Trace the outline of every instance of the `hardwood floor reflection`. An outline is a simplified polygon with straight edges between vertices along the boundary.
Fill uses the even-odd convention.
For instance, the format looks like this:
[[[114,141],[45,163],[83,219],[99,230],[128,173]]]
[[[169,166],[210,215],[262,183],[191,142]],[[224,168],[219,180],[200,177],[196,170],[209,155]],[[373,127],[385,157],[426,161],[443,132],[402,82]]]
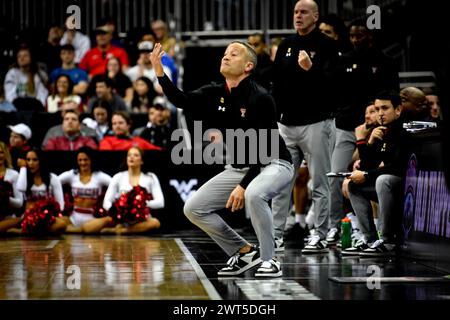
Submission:
[[[173,239],[154,239],[146,237],[98,237],[66,236],[60,239],[42,240],[19,238],[1,239],[0,244],[0,299],[111,299],[208,299],[208,295],[190,263]]]

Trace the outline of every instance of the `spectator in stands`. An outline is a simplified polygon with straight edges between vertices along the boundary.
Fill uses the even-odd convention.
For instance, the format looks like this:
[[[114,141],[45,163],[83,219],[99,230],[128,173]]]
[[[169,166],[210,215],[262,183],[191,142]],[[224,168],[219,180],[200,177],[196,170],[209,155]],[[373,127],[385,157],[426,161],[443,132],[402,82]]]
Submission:
[[[150,54],[153,49],[153,43],[148,41],[140,42],[138,46],[139,52],[139,58],[137,62],[137,65],[129,69],[126,73],[129,78],[134,82],[139,78],[143,76],[146,77],[152,81],[154,89],[159,95],[163,94],[162,90],[159,84],[154,70],[151,63],[150,58]],[[165,65],[163,65],[164,71],[169,77],[172,81],[172,73],[170,69]]]
[[[59,26],[51,26],[48,32],[47,40],[40,46],[38,53],[38,61],[43,62],[45,65],[47,74],[50,74],[53,70],[57,68],[61,65],[60,52],[60,42],[62,38],[64,30]]]
[[[25,159],[26,154],[31,148],[29,144],[29,140],[30,140],[32,136],[32,131],[26,124],[20,123],[13,126],[7,126],[11,130],[9,142],[10,142],[9,149],[12,159],[12,164],[15,170],[19,170],[18,163],[18,159]]]
[[[73,210],[70,214],[70,217],[66,219],[67,227],[66,232],[71,233],[79,233],[85,231],[90,231],[89,226],[89,222],[95,219],[106,219],[104,218],[95,218],[94,215],[98,209],[99,201],[103,192],[103,189],[108,187],[111,181],[111,177],[103,172],[96,170],[94,155],[93,150],[87,147],[81,147],[77,153],[77,165],[76,169],[69,170],[59,175],[59,179],[62,185],[70,185],[73,199]],[[83,229],[86,224],[86,230]]]
[[[176,40],[174,37],[170,36],[168,30],[167,25],[164,21],[160,20],[156,20],[151,23],[151,28],[155,37],[155,42],[161,43],[163,50],[164,51],[171,57],[175,57],[176,45]]]
[[[365,110],[368,100],[372,100],[375,95],[384,89],[399,91],[399,85],[398,72],[392,59],[388,57],[380,50],[375,47],[372,41],[372,35],[366,25],[366,20],[352,22],[350,30],[353,48],[341,56],[336,69],[335,81],[339,98],[335,103],[336,107],[334,124],[335,140],[331,161],[331,172],[346,172],[351,161],[356,145],[355,128],[364,121]],[[335,177],[330,179],[330,213],[329,230],[326,239],[329,244],[334,244],[340,239],[341,220],[345,217],[344,200],[341,187],[344,178]]]
[[[341,55],[345,53],[351,49],[347,29],[343,21],[338,15],[334,14],[330,14],[325,16],[320,19],[319,28],[320,31],[331,38],[336,41],[339,53]]]
[[[11,156],[5,143],[0,141],[0,214],[0,234],[5,233],[9,228],[17,227],[20,222],[20,218],[16,218],[13,211],[22,207],[23,201],[23,195],[18,191],[17,186],[18,172],[12,169]]]
[[[268,90],[270,89],[271,85],[271,78],[272,62],[269,55],[266,51],[266,45],[263,33],[254,33],[248,37],[248,42],[254,49],[257,55],[257,65],[253,73],[253,76],[256,82],[257,82]]]
[[[52,127],[48,130],[42,142],[42,146],[45,146],[51,138],[64,135],[63,126],[61,124]],[[68,101],[62,105],[61,116],[63,120],[66,111],[72,110],[78,113],[78,105],[72,101]],[[80,130],[82,135],[92,137],[95,141],[99,141],[95,130],[92,129],[81,123]]]
[[[2,85],[0,85],[0,112],[8,112],[6,113],[12,112],[16,112],[17,110],[15,106],[9,101],[5,100],[5,95],[4,86]]]
[[[111,16],[105,19],[104,20],[104,24],[101,24],[107,26],[111,31],[112,37],[111,44],[117,47],[125,49],[125,48],[124,44],[119,37],[116,24],[116,20]]]
[[[106,102],[101,100],[97,100],[93,107],[92,114],[92,118],[87,117],[81,122],[90,128],[96,131],[98,137],[100,142],[105,136],[110,136],[114,134],[111,129],[111,115],[112,113],[110,105]]]
[[[17,189],[17,181],[18,175],[17,171],[13,170],[10,165],[10,156],[6,145],[0,141],[0,235],[12,228],[18,227],[21,219],[16,217],[15,213],[17,209],[20,209],[23,203],[23,196]]]
[[[107,71],[106,76],[113,81],[113,86],[114,90],[118,95],[122,97],[127,105],[130,105],[133,95],[133,86],[130,80],[127,75],[122,72],[121,64],[120,60],[115,57],[111,57],[108,61],[107,66]]]
[[[64,74],[60,74],[56,79],[56,80],[52,87],[52,94],[48,96],[46,106],[47,112],[52,113],[60,111],[63,104],[68,101],[72,101],[78,105],[78,109],[80,112],[84,112],[84,108],[83,106],[81,97],[73,93],[74,84],[68,75]]]
[[[162,61],[163,65],[170,69],[170,73],[171,77],[173,83],[177,85],[178,77],[178,68],[174,60],[174,58],[165,53],[162,58]],[[154,45],[155,41],[153,36],[151,35],[145,35],[141,37],[141,42],[138,43],[138,47],[139,53],[150,53]],[[148,36],[152,36],[149,40]]]
[[[128,110],[125,102],[118,94],[114,92],[113,87],[114,83],[109,77],[105,76],[101,76],[96,78],[92,82],[95,86],[95,92],[96,96],[92,98],[89,102],[88,107],[88,111],[92,113],[92,108],[95,103],[99,100],[106,101],[111,107],[112,111],[124,111]]]
[[[138,128],[133,131],[133,136],[139,136],[152,144],[162,148],[166,150],[170,150],[171,142],[171,135],[174,129],[171,126],[171,113],[164,98],[158,97],[154,101],[152,106],[148,110],[148,117],[149,121],[145,127]]]
[[[83,135],[80,129],[81,127],[79,118],[79,114],[74,110],[67,110],[63,117],[62,130],[63,128],[63,135],[51,137],[44,146],[43,150],[49,150],[72,151],[77,150],[83,147],[89,147],[93,149],[98,149],[97,145],[95,141],[92,137],[86,136]]]
[[[134,146],[138,146],[140,148],[144,150],[161,150],[161,148],[154,145],[139,137],[130,137],[131,119],[128,113],[123,111],[115,111],[112,116],[112,128],[115,136],[106,136],[100,143],[100,150],[127,150]]]
[[[57,77],[62,74],[68,75],[72,81],[74,85],[73,92],[74,94],[83,95],[85,94],[87,89],[89,80],[86,72],[75,65],[76,62],[75,57],[75,49],[73,45],[69,44],[64,44],[66,45],[61,46],[60,56],[62,63],[61,67],[54,70],[51,74],[50,79],[52,84],[56,82]]]
[[[430,106],[427,101],[425,94],[423,91],[415,87],[408,87],[400,90],[400,95],[402,103],[403,110],[402,114],[405,121],[432,121],[431,117]]]
[[[380,125],[372,130],[367,142],[357,143],[361,160],[360,169],[353,171],[349,178],[351,181],[348,185],[349,197],[364,237],[356,243],[354,247],[344,250],[343,254],[353,254],[367,256],[389,256],[394,254],[395,245],[394,222],[396,218],[394,217],[396,205],[395,200],[400,198],[397,193],[401,187],[401,178],[404,174],[406,163],[402,157],[401,146],[404,140],[402,133],[402,122],[400,118],[402,111],[402,105],[399,95],[393,90],[392,92],[383,92],[377,95],[374,105],[378,115],[378,121]],[[376,227],[373,220],[372,206],[369,200],[378,201],[379,205],[380,237],[379,241]]]
[[[138,78],[135,82],[132,102],[131,103],[131,108],[133,112],[142,113],[147,113],[149,109],[152,105],[154,100],[157,95],[154,89],[153,84],[149,78],[143,76],[143,77]]]
[[[20,48],[16,55],[16,62],[13,66],[7,73],[5,77],[4,87],[6,100],[15,104],[17,98],[36,98],[44,107],[48,95],[48,91],[46,86],[48,78],[46,73],[38,67],[38,64],[33,59],[31,52],[29,48]]]
[[[75,29],[71,24],[71,20],[70,22],[71,17],[68,17],[66,21],[66,30],[59,44],[64,47],[66,45],[73,45],[75,52],[74,63],[78,65],[89,50],[91,46],[91,42],[88,36]]]
[[[275,61],[275,59],[279,44],[282,42],[283,38],[278,37],[273,39],[272,38],[269,50],[270,58],[273,63]]]
[[[36,149],[32,149],[26,153],[26,160],[21,159],[19,162],[20,170],[17,185],[18,190],[24,193],[25,195],[26,204],[25,209],[32,209],[38,201],[53,198],[59,205],[62,211],[64,208],[64,201],[62,187],[60,182],[57,176],[49,171],[46,166],[40,150]],[[63,233],[67,226],[62,218],[57,217],[55,222],[49,227],[48,231],[52,233]]]
[[[108,59],[113,56],[117,58],[121,61],[122,67],[124,72],[128,69],[129,63],[128,56],[125,50],[117,47],[111,44],[112,35],[111,30],[108,26],[98,26],[95,30],[97,46],[88,51],[81,61],[79,67],[84,70],[88,73],[90,78],[94,77],[95,75],[104,74],[106,73],[106,68]]]

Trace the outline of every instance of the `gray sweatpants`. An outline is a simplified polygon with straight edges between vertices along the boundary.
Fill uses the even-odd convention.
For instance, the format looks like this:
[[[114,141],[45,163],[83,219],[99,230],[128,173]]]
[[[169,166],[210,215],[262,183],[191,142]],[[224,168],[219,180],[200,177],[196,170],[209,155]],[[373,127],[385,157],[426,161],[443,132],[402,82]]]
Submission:
[[[325,238],[328,230],[329,208],[330,190],[328,177],[326,175],[331,169],[331,146],[334,144],[332,128],[332,120],[326,120],[312,124],[303,126],[286,126],[280,123],[279,126],[280,135],[284,138],[286,145],[291,154],[296,173],[306,153],[308,168],[313,183],[312,190],[312,195],[315,217],[314,226],[319,236],[323,239]],[[272,204],[274,215],[275,236],[279,239],[283,237],[284,230],[291,203],[291,195],[295,180],[294,176],[289,187],[273,199]]]
[[[184,212],[190,221],[204,231],[230,256],[234,254],[248,242],[230,227],[216,212],[224,208],[231,193],[247,173],[248,169],[236,169],[227,165],[224,171],[209,180],[185,203]],[[272,212],[268,202],[283,190],[287,188],[294,174],[293,165],[283,160],[272,160],[270,164],[262,168],[260,173],[247,187],[245,191],[245,210],[248,211],[259,242],[262,261],[269,261],[274,255],[274,232]]]
[[[348,165],[350,164],[356,145],[356,138],[354,132],[336,128],[336,139],[331,159],[331,172],[344,172],[348,171]],[[329,228],[336,228],[340,231],[341,221],[345,216],[343,209],[343,202],[342,185],[344,178],[332,177],[334,178],[330,178],[330,215]]]
[[[387,242],[392,242],[394,237],[392,218],[395,210],[395,198],[396,192],[401,185],[401,177],[385,174],[379,176],[376,180],[375,185],[349,183],[349,195],[352,206],[358,219],[359,226],[365,238],[369,243],[378,239],[376,227],[374,223],[372,207],[370,201],[378,201],[379,207],[379,221],[381,238]]]

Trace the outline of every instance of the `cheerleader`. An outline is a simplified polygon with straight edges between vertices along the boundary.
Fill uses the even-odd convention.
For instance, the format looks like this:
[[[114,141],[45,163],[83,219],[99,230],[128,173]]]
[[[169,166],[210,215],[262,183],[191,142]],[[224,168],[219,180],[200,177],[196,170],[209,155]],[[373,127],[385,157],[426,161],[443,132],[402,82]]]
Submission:
[[[50,200],[51,197],[59,204],[61,212],[64,208],[64,202],[62,186],[58,178],[55,174],[49,172],[42,161],[42,156],[40,151],[36,149],[32,149],[26,153],[26,160],[20,159],[18,161],[20,169],[17,185],[18,190],[24,193],[26,202],[25,210],[33,210],[44,200]],[[66,228],[66,224],[62,218],[56,216],[55,222],[48,226],[47,231],[51,233],[62,233]]]
[[[62,185],[67,184],[71,186],[71,191],[73,198],[73,210],[66,222],[68,225],[66,231],[68,233],[76,233],[85,232],[89,233],[90,229],[88,223],[92,220],[96,219],[94,215],[98,208],[98,198],[101,196],[103,188],[108,186],[111,181],[111,177],[103,172],[94,170],[95,166],[93,160],[93,149],[86,147],[81,147],[77,153],[77,169],[73,170],[67,171],[58,176]],[[112,219],[105,218],[96,218],[104,222],[106,226]],[[87,230],[83,227],[87,223]]]
[[[13,228],[17,228],[20,224],[21,219],[16,217],[13,213],[13,209],[20,209],[23,204],[23,195],[18,191],[17,186],[18,172],[12,169],[12,162],[10,153],[5,143],[0,141],[0,234],[5,232],[9,229]]]
[[[164,207],[164,198],[159,181],[156,175],[150,172],[146,174],[141,171],[143,163],[143,153],[141,149],[137,147],[133,147],[128,150],[126,162],[127,161],[128,170],[117,173],[112,179],[111,183],[106,192],[103,204],[104,209],[110,210],[118,199],[124,194],[128,193],[134,188],[138,186],[145,189],[147,193],[151,195],[152,199],[145,202],[149,209],[159,209]],[[149,216],[145,221],[125,224],[117,224],[115,228],[105,228],[101,231],[104,233],[113,232],[118,234],[129,233],[141,233],[146,232],[152,229],[156,229],[160,227],[160,223],[158,219]]]

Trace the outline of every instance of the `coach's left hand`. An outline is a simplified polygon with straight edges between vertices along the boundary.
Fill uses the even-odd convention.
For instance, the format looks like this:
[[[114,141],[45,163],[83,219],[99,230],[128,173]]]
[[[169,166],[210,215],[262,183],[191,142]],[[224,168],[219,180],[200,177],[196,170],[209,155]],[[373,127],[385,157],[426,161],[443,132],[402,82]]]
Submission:
[[[244,199],[245,190],[244,188],[239,185],[231,192],[231,193],[227,202],[226,207],[227,209],[231,208],[231,211],[234,212],[243,208],[245,203],[245,197]]]

